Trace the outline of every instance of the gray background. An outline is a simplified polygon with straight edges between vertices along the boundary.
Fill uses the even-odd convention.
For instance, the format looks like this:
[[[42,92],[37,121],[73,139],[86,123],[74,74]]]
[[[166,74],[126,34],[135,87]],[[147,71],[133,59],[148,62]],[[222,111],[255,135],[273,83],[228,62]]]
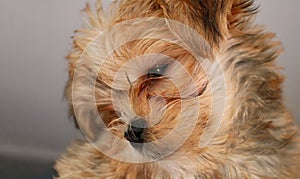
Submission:
[[[0,154],[8,156],[27,157],[45,160],[54,160],[67,146],[71,140],[81,136],[80,132],[75,130],[72,123],[67,118],[67,106],[63,99],[63,90],[67,77],[67,66],[64,56],[71,50],[71,41],[69,37],[73,34],[73,30],[81,26],[83,21],[80,12],[86,1],[78,0],[20,0],[16,1],[6,0],[1,0],[0,5],[0,52],[1,56],[0,67]],[[257,22],[265,24],[267,29],[277,33],[285,48],[285,52],[280,56],[279,64],[284,67],[283,73],[288,77],[284,85],[285,91],[285,100],[296,118],[300,120],[300,98],[299,94],[300,90],[299,80],[300,76],[300,63],[299,59],[300,31],[299,16],[300,0],[294,0],[284,1],[280,0],[264,1],[260,0],[261,12],[258,16]]]

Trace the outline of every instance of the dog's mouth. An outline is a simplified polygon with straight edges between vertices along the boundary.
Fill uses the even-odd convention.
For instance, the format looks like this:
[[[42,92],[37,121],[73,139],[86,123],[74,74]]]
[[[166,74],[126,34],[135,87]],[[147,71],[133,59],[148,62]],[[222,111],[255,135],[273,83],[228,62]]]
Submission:
[[[147,139],[145,133],[145,132],[147,128],[147,123],[145,119],[141,118],[140,118],[132,121],[128,126],[124,133],[124,138],[128,140],[133,147],[138,147],[142,146],[137,144],[140,144],[147,143]]]

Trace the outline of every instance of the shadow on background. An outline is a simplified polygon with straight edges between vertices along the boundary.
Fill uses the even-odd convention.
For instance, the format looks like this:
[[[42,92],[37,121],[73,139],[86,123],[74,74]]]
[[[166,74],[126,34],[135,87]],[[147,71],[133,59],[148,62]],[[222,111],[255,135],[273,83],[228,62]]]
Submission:
[[[0,178],[7,179],[52,179],[54,174],[54,170],[52,168],[54,164],[54,162],[41,161],[26,159],[10,157],[0,155]]]

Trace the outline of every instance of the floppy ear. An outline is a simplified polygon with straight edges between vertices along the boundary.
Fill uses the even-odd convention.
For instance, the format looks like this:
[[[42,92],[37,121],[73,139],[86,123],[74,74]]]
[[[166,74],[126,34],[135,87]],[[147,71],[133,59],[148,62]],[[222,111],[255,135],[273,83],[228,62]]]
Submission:
[[[207,40],[211,42],[218,43],[221,38],[223,38],[223,36],[227,34],[228,24],[227,18],[231,13],[232,1],[234,0],[192,0],[200,10],[195,11],[200,14],[198,14],[199,21],[203,29],[203,32]]]
[[[190,22],[188,22],[190,25],[196,22],[199,22],[198,26],[198,30],[205,38],[209,42],[213,45],[217,45],[223,38],[227,36],[230,31],[234,29],[241,29],[247,27],[251,22],[252,16],[257,13],[258,6],[254,5],[254,0],[191,0],[187,2],[190,5],[189,10]]]
[[[248,27],[248,26],[255,15],[258,11],[259,10],[259,6],[256,4],[255,4],[254,0],[233,0],[232,3],[230,10],[230,14],[227,16],[228,24],[229,29],[236,28],[240,29],[241,30]]]
[[[193,28],[199,32],[212,46],[218,46],[219,42],[227,36],[231,32],[229,30],[246,28],[251,21],[254,14],[256,14],[258,7],[254,5],[254,0],[182,0],[178,1],[172,0],[157,0],[163,10],[165,17],[172,19],[177,20]]]
[[[237,28],[241,30],[249,25],[253,16],[257,11],[259,7],[254,4],[254,0],[191,0],[198,5],[199,11],[198,10],[200,21],[204,30],[204,33],[207,38],[207,40],[212,42],[217,43],[233,29]]]

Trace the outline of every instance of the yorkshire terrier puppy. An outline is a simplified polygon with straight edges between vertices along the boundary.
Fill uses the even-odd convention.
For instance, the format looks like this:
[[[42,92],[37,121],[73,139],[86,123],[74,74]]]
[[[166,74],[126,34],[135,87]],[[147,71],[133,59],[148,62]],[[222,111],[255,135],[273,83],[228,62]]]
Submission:
[[[284,105],[282,97],[282,87],[283,77],[274,61],[281,52],[281,43],[274,40],[275,34],[264,31],[262,27],[253,24],[253,20],[258,9],[253,0],[116,0],[108,11],[103,11],[102,2],[98,0],[93,11],[87,4],[84,11],[87,16],[87,26],[76,31],[73,43],[73,49],[67,58],[69,62],[69,80],[66,87],[66,95],[71,107],[71,112],[76,124],[87,139],[75,141],[66,152],[56,161],[55,168],[58,174],[57,178],[211,178],[298,178],[300,173],[300,149],[299,132],[291,115]]]

